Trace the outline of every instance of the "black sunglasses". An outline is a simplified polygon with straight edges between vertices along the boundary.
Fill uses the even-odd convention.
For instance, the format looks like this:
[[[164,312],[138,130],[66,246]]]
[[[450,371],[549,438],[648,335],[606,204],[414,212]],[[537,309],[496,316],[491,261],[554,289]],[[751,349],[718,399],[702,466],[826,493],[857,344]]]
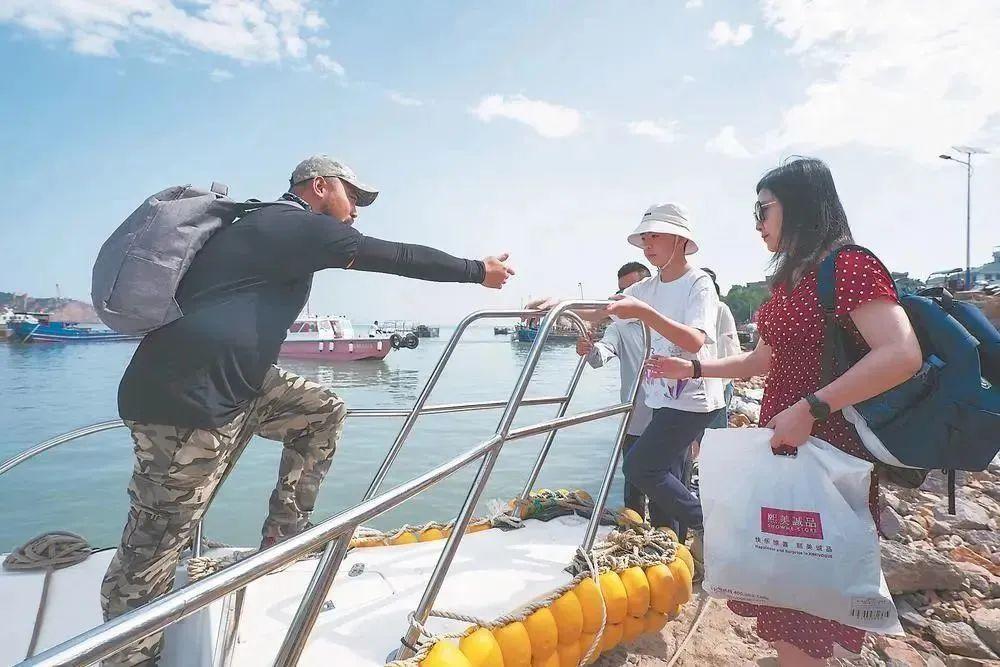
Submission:
[[[766,208],[777,203],[776,199],[762,204],[759,200],[754,203],[754,218],[756,222],[761,223],[764,221],[766,214]]]

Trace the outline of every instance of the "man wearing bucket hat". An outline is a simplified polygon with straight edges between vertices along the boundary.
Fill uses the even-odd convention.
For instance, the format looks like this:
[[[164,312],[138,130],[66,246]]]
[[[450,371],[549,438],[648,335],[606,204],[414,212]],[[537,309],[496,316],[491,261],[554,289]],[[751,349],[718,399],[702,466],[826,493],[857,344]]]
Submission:
[[[686,258],[698,250],[690,214],[684,206],[675,203],[653,205],[645,212],[639,224],[627,238],[629,243],[643,249],[646,259],[658,269],[657,275],[637,283],[612,298],[617,301],[599,313],[580,313],[591,319],[607,314],[622,320],[640,320],[651,328],[651,351],[653,355],[683,357],[698,365],[702,359],[714,359],[718,296],[710,276],[689,264]],[[679,536],[682,541],[688,528],[694,530],[696,538],[691,551],[699,561],[702,515],[700,503],[676,471],[683,470],[690,443],[700,439],[704,430],[724,406],[722,381],[701,378],[697,372],[695,378],[680,382],[644,377],[643,388],[646,405],[654,411],[650,423],[625,456],[623,468],[626,478],[679,523]],[[557,301],[552,299],[539,299],[529,303],[528,307],[547,309]]]
[[[687,256],[698,251],[691,217],[686,208],[676,202],[650,206],[628,239],[629,243],[643,249],[646,259],[659,269],[658,275],[628,288],[606,311],[615,317],[640,320],[652,329],[651,355],[684,357],[691,360],[697,370],[701,360],[716,358],[716,330],[718,296],[710,275],[688,263]],[[631,448],[624,461],[625,473],[649,498],[671,513],[681,525],[679,536],[683,542],[687,527],[696,533],[696,541],[691,549],[697,560],[700,555],[699,535],[702,527],[702,514],[699,500],[675,472],[687,456],[690,443],[700,440],[702,433],[724,407],[722,381],[702,378],[696,370],[694,378],[679,382],[647,377],[643,385],[646,403],[654,412],[650,424]]]
[[[105,576],[100,594],[106,620],[114,618],[170,591],[180,553],[190,544],[192,531],[252,435],[283,443],[277,478],[262,531],[262,549],[308,528],[321,483],[330,467],[347,411],[345,402],[330,389],[274,365],[288,329],[305,306],[315,272],[328,267],[384,273],[439,282],[475,283],[499,290],[513,272],[506,265],[507,254],[478,260],[458,258],[425,246],[391,242],[364,235],[353,227],[359,208],[372,204],[379,193],[341,162],[325,156],[311,156],[294,168],[281,204],[260,208],[216,232],[195,256],[176,293],[184,317],[146,335],[135,353],[119,387],[119,411],[135,441],[136,463],[128,491],[131,504],[122,540]],[[156,633],[133,644],[104,665],[156,664],[162,637]]]

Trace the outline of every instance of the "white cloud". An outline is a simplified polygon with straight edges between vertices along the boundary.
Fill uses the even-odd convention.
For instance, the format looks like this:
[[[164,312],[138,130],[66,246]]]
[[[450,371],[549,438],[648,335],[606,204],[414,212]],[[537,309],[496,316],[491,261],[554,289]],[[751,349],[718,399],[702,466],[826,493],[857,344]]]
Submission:
[[[306,56],[306,35],[325,26],[325,21],[311,6],[318,0],[224,0],[189,2],[185,0],[4,0],[0,5],[0,23],[13,24],[46,39],[66,39],[73,50],[84,55],[115,56],[122,43],[152,41],[224,56],[246,62],[275,62],[287,57],[295,59]]]
[[[331,73],[341,77],[345,76],[346,72],[343,66],[338,62],[325,54],[317,54],[314,60],[317,69],[325,73]]]
[[[647,137],[662,143],[671,143],[675,141],[677,137],[676,130],[678,125],[678,121],[661,122],[649,120],[642,120],[628,123],[628,130],[630,134],[638,136]]]
[[[493,95],[483,98],[471,112],[484,122],[489,122],[498,117],[514,120],[528,125],[540,135],[549,138],[561,138],[578,133],[582,126],[582,118],[580,112],[571,108],[543,101],[529,99],[522,95],[505,96],[501,95]]]
[[[690,9],[701,8],[703,5],[703,0],[688,0],[685,4],[685,9]]]
[[[936,155],[952,144],[997,141],[1000,137],[1000,69],[987,64],[1000,61],[997,37],[1000,32],[1000,5],[994,0],[973,0],[946,4],[935,0],[763,0],[765,23],[791,41],[790,53],[800,57],[804,67],[817,71],[815,80],[804,90],[804,99],[785,111],[780,125],[769,135],[768,148],[775,151],[855,144],[904,153],[919,161],[935,161]]]
[[[717,21],[709,32],[709,36],[715,47],[735,46],[736,47],[744,45],[752,37],[753,31],[753,26],[748,24],[741,24],[735,28],[725,21]]]
[[[75,35],[72,41],[72,49],[78,53],[85,55],[104,56],[109,57],[118,55],[115,45],[114,39],[110,36],[91,33],[80,33]]]
[[[682,82],[686,84],[688,83],[692,83],[696,81],[695,77],[689,74],[687,74],[682,77]]]
[[[221,69],[213,69],[210,74],[211,80],[215,82],[220,82],[234,78],[233,75],[230,71]]]
[[[422,101],[402,94],[396,91],[388,91],[387,96],[391,101],[398,105],[415,107],[424,105]]]
[[[737,139],[734,126],[729,125],[723,127],[718,134],[706,143],[706,149],[708,150],[728,157],[741,159],[751,157],[751,152]]]

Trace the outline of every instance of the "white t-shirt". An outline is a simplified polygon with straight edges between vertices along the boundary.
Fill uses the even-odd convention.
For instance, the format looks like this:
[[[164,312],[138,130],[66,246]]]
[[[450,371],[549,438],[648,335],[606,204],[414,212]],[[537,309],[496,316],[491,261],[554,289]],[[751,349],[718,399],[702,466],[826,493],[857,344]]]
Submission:
[[[740,345],[734,317],[728,305],[720,300],[718,303],[718,315],[716,333],[717,331],[716,340],[718,358],[721,359],[741,353],[742,349]]]
[[[717,358],[718,296],[711,278],[702,270],[692,267],[683,276],[671,282],[663,282],[655,275],[627,288],[624,293],[647,303],[665,317],[699,330],[705,333],[705,343],[697,354],[688,353],[655,331],[651,331],[651,354],[689,359],[712,360]],[[724,407],[723,380],[711,378],[676,380],[646,377],[643,383],[646,405],[654,410],[665,407],[688,412],[707,413]]]

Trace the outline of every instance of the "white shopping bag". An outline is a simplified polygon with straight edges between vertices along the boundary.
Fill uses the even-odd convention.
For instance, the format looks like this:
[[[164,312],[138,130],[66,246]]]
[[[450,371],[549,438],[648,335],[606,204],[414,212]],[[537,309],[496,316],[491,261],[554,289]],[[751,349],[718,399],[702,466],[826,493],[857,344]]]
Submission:
[[[872,464],[840,451],[825,441],[811,438],[794,457],[773,455],[769,443],[773,431],[761,428],[706,430],[699,460],[700,492],[704,516],[705,580],[702,587],[713,597],[799,610],[863,630],[885,634],[903,634],[881,567],[878,537],[868,505]]]

